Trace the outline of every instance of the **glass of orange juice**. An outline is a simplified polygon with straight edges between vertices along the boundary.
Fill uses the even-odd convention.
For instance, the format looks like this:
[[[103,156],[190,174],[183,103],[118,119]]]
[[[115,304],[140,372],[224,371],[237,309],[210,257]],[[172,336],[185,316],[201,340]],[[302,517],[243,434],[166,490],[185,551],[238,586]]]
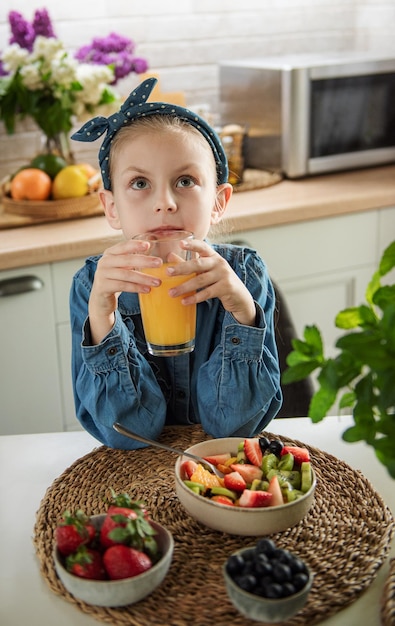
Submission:
[[[146,254],[150,256],[156,256],[162,258],[163,264],[157,268],[144,268],[142,271],[160,279],[162,283],[157,287],[152,287],[149,293],[145,294],[139,293],[139,301],[144,331],[149,353],[158,356],[175,356],[193,351],[195,344],[196,316],[196,305],[183,305],[181,301],[184,296],[172,297],[168,294],[170,289],[190,279],[193,275],[169,276],[166,271],[169,266],[191,259],[193,253],[180,247],[180,241],[194,238],[192,232],[180,230],[159,230],[137,235],[133,238],[150,242],[150,247]]]

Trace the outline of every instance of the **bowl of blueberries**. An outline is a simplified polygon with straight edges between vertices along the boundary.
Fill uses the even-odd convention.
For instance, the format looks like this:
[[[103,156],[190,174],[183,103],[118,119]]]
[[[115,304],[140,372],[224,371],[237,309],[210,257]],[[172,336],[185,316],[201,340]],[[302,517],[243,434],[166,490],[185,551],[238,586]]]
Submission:
[[[291,618],[305,606],[313,583],[313,573],[305,561],[289,550],[278,547],[272,539],[266,537],[259,540],[255,546],[242,549],[229,556],[223,567],[223,573],[227,594],[232,603],[241,614],[250,619],[263,623],[279,623]]]

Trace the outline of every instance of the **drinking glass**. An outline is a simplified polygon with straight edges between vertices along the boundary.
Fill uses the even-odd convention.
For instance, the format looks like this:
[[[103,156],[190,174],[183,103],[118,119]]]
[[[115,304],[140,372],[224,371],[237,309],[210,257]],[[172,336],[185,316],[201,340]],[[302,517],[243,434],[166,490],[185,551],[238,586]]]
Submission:
[[[196,304],[188,305],[183,305],[181,301],[184,296],[172,297],[168,294],[170,289],[190,279],[194,274],[178,276],[171,276],[166,273],[167,268],[188,260],[195,254],[181,248],[180,241],[194,238],[192,232],[179,230],[159,230],[137,235],[132,238],[151,242],[146,254],[150,256],[156,256],[162,259],[163,263],[159,268],[144,268],[142,271],[160,279],[162,283],[157,287],[152,287],[149,293],[139,294],[139,301],[144,331],[149,353],[158,356],[175,356],[193,351],[195,344],[196,316]]]

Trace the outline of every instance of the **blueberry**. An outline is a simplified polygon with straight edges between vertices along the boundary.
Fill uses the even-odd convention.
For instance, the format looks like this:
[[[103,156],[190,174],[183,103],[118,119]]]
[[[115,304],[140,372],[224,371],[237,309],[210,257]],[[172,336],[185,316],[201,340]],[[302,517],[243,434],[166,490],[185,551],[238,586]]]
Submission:
[[[261,576],[267,576],[272,574],[272,564],[264,553],[260,553],[262,554],[257,555],[255,562],[255,572]]]
[[[244,567],[244,560],[242,556],[240,555],[234,555],[230,556],[227,562],[226,567],[227,571],[231,577],[232,577],[242,572]]]
[[[275,544],[271,539],[267,538],[262,538],[264,539],[259,540],[256,546],[256,552],[258,553],[262,553],[266,554],[269,558],[273,555],[276,549],[276,545]]]
[[[287,564],[276,562],[273,566],[272,572],[273,578],[276,582],[282,583],[289,582],[292,580],[292,575],[291,568]]]
[[[263,453],[268,449],[270,444],[270,440],[268,438],[264,437],[260,437],[259,440],[260,450],[261,448],[262,453]]]
[[[278,457],[280,457],[283,449],[284,445],[280,440],[272,440],[270,443],[269,447],[269,451],[274,454]]]
[[[307,584],[308,580],[308,574],[306,573],[298,573],[293,576],[293,577],[292,581],[297,591],[301,590]]]
[[[266,598],[277,599],[281,597],[282,595],[282,586],[279,584],[274,582],[267,584],[264,588],[264,595]]]
[[[253,592],[253,591],[257,584],[257,581],[255,577],[251,574],[247,574],[247,575],[238,576],[238,577],[234,579],[235,583],[242,589],[245,591],[249,592]]]
[[[287,597],[295,594],[296,592],[295,586],[294,586],[292,582],[285,582],[282,586],[282,595],[283,597]]]
[[[305,563],[299,558],[294,556],[292,560],[291,560],[289,564],[291,568],[291,570],[293,574],[302,573],[307,573],[307,569]]]
[[[292,563],[295,558],[288,550],[284,549],[283,549],[279,552],[278,556],[278,560],[282,563],[283,563],[287,564],[291,566]]]

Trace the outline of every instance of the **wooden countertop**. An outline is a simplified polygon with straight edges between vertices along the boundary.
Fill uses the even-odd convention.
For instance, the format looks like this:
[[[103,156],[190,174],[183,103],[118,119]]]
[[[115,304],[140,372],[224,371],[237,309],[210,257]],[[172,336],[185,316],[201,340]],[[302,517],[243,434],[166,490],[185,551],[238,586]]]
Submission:
[[[284,180],[277,184],[263,189],[234,193],[223,224],[224,230],[233,232],[280,225],[363,211],[395,206],[395,164],[383,167],[379,167],[314,177],[301,180]],[[122,238],[120,232],[113,230],[102,216],[93,217],[12,228],[0,231],[0,270],[10,269],[82,257],[100,253],[106,248]]]

